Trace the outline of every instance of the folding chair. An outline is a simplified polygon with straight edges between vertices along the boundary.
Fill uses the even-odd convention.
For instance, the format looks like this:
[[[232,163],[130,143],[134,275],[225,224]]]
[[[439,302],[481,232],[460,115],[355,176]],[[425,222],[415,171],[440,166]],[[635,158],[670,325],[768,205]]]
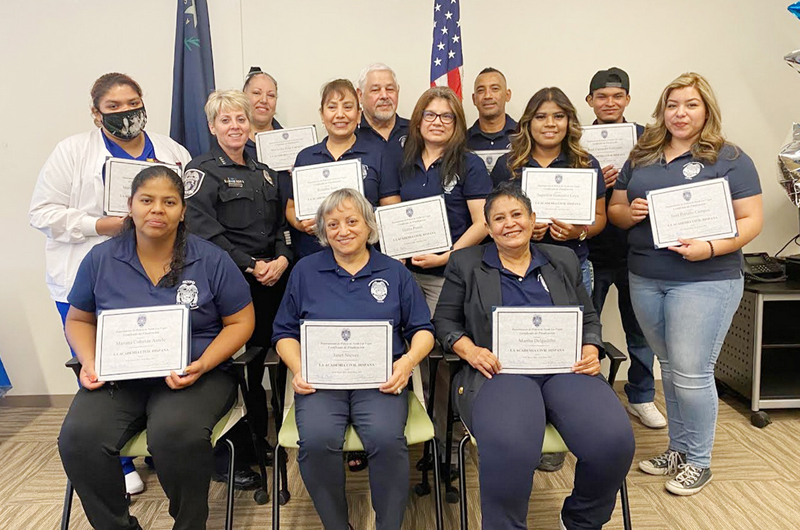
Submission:
[[[273,347],[268,353],[265,363],[270,371],[273,392],[284,396],[280,414],[276,412],[276,423],[282,418],[282,422],[277,426],[278,438],[274,455],[273,478],[273,491],[278,498],[278,502],[273,502],[272,530],[280,530],[280,506],[288,502],[290,497],[287,486],[286,475],[286,448],[298,448],[299,435],[295,419],[294,392],[291,386],[286,384],[293,376],[282,362]],[[405,435],[408,446],[426,442],[432,451],[434,460],[438,461],[437,443],[435,437],[434,428],[425,406],[422,391],[421,377],[418,370],[414,370],[412,376],[412,392],[408,392],[409,411],[405,429]],[[434,494],[436,513],[436,530],[443,530],[443,518],[440,480],[438,467],[434,466]],[[364,451],[364,447],[353,426],[349,425],[346,429],[343,452]],[[430,491],[430,487],[427,483],[427,468],[422,471],[422,482],[414,488],[417,495],[423,495]]]
[[[243,395],[246,383],[245,368],[262,349],[258,347],[253,347],[231,360],[237,376],[238,387],[237,391],[238,395],[234,404],[229,410],[215,425],[211,434],[212,447],[215,447],[220,438],[242,419],[246,415],[246,410]],[[233,530],[234,487],[235,452],[233,443],[225,438],[230,457],[228,467],[227,496],[225,530]],[[147,430],[145,429],[133,436],[120,451],[120,457],[144,457],[151,456],[147,447]],[[67,530],[69,526],[74,488],[68,478],[67,483],[60,530]],[[256,501],[260,504],[268,503],[268,495],[264,487],[255,492]],[[76,376],[80,375],[81,365],[76,357],[64,364],[75,371]],[[266,484],[266,472],[263,458],[259,456],[263,484]],[[258,454],[259,448],[255,447]]]

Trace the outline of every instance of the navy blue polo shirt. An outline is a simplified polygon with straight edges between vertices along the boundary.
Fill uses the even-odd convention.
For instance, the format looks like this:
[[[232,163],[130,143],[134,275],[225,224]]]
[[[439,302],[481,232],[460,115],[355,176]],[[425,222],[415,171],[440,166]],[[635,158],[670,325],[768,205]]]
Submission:
[[[286,290],[274,322],[272,340],[273,344],[284,338],[300,339],[300,320],[393,320],[393,352],[395,359],[405,352],[404,338],[410,342],[414,334],[422,330],[433,331],[428,307],[421,290],[410,273],[399,261],[384,255],[371,247],[369,262],[353,276],[337,264],[332,250],[328,248],[299,261],[290,274]]]
[[[222,318],[237,313],[251,302],[250,289],[239,269],[227,253],[212,243],[192,234],[187,235],[186,258],[179,285],[167,288],[160,283],[154,286],[147,275],[137,255],[134,231],[126,231],[120,235],[93,247],[81,263],[72,289],[68,297],[69,304],[83,311],[97,314],[104,310],[176,304],[187,304],[191,310],[191,361],[197,360],[222,329]]]
[[[374,130],[368,122],[366,116],[362,115],[361,121],[356,131],[356,135],[365,142],[379,149],[382,149],[390,145],[398,145],[401,151],[404,146],[408,134],[409,120],[396,115],[394,126],[387,141],[381,134]]]
[[[730,144],[725,144],[720,151],[716,164],[695,160],[689,151],[667,163],[664,158],[651,165],[631,169],[629,160],[623,167],[616,181],[615,190],[626,190],[629,203],[638,198],[645,198],[648,191],[724,177],[728,179],[732,200],[736,200],[761,194],[759,178],[753,162],[745,153]],[[707,260],[693,262],[682,259],[682,255],[668,249],[658,249],[654,247],[649,216],[628,230],[628,242],[629,246],[628,265],[630,271],[640,276],[658,279],[680,281],[702,281],[734,279],[741,277],[742,259],[741,250]]]
[[[506,114],[504,127],[501,131],[494,133],[486,133],[481,130],[479,120],[478,120],[467,130],[467,148],[474,150],[501,150],[510,149],[510,135],[516,132],[517,126],[517,122]]]
[[[497,269],[500,273],[502,305],[518,307],[523,306],[552,306],[553,302],[540,271],[541,267],[550,262],[543,252],[537,250],[535,244],[531,243],[531,261],[525,275],[521,277],[504,267],[500,259],[497,247],[494,243],[486,244],[482,260],[488,266]]]
[[[602,232],[587,241],[589,252],[589,258],[595,268],[606,268],[610,269],[626,266],[628,248],[627,247],[627,230],[618,227],[608,222]],[[641,137],[644,131],[644,126],[634,123],[637,133],[637,138]],[[613,193],[613,187],[606,190],[606,210]],[[598,120],[594,120],[593,125],[599,125]],[[626,122],[623,117],[623,122],[628,123]]]
[[[499,158],[491,174],[492,181],[495,186],[503,182],[512,181],[517,187],[521,187],[521,170],[517,171],[513,179],[508,164],[509,152]],[[586,242],[576,239],[565,241],[558,241],[553,239],[548,229],[541,241],[543,243],[565,246],[572,249],[577,255],[581,264],[588,258],[589,252]],[[605,196],[605,186],[602,171],[596,158],[590,155],[590,167],[596,170],[597,176],[597,198],[599,199]],[[572,168],[565,153],[561,152],[550,164],[547,168]],[[524,167],[537,168],[543,167],[531,156]]]

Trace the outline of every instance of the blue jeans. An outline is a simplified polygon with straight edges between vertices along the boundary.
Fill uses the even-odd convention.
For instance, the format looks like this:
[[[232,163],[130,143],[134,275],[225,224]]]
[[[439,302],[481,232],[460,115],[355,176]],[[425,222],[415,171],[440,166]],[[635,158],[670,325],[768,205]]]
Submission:
[[[724,340],[743,293],[743,279],[686,282],[649,279],[630,273],[629,277],[632,302],[637,317],[648,343],[659,358],[668,416],[669,432],[669,448],[686,454],[688,463],[701,468],[710,467],[718,408],[718,400],[714,377],[714,367]]]
[[[587,259],[580,263],[581,270],[582,276],[582,281],[587,292],[591,297],[593,286],[593,275],[591,262]]]
[[[649,347],[637,320],[632,307],[627,266],[612,268],[602,268],[594,267],[594,290],[592,294],[593,303],[599,316],[602,312],[607,295],[611,285],[616,285],[618,292],[618,305],[631,363],[628,372],[628,381],[624,387],[629,403],[636,404],[654,402],[655,386],[653,370],[654,356],[653,350]]]

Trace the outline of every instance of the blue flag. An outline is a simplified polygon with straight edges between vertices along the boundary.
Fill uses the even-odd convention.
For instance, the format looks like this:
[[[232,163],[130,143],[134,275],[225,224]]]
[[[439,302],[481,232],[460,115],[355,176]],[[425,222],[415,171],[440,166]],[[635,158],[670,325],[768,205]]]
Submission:
[[[213,62],[207,0],[178,0],[177,22],[174,61],[172,107],[170,135],[175,141],[185,146],[193,157],[206,152],[210,149],[211,137],[204,111],[204,106],[209,95],[215,88]]]
[[[0,359],[0,398],[2,398],[12,387],[11,383],[4,367]]]

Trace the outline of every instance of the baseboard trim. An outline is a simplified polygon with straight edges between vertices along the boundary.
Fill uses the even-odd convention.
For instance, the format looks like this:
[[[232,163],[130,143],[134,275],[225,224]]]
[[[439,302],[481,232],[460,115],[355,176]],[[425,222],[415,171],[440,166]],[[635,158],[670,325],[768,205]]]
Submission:
[[[74,394],[66,395],[40,395],[6,396],[0,399],[0,407],[10,407],[47,408],[65,408],[69,407],[74,397]]]

